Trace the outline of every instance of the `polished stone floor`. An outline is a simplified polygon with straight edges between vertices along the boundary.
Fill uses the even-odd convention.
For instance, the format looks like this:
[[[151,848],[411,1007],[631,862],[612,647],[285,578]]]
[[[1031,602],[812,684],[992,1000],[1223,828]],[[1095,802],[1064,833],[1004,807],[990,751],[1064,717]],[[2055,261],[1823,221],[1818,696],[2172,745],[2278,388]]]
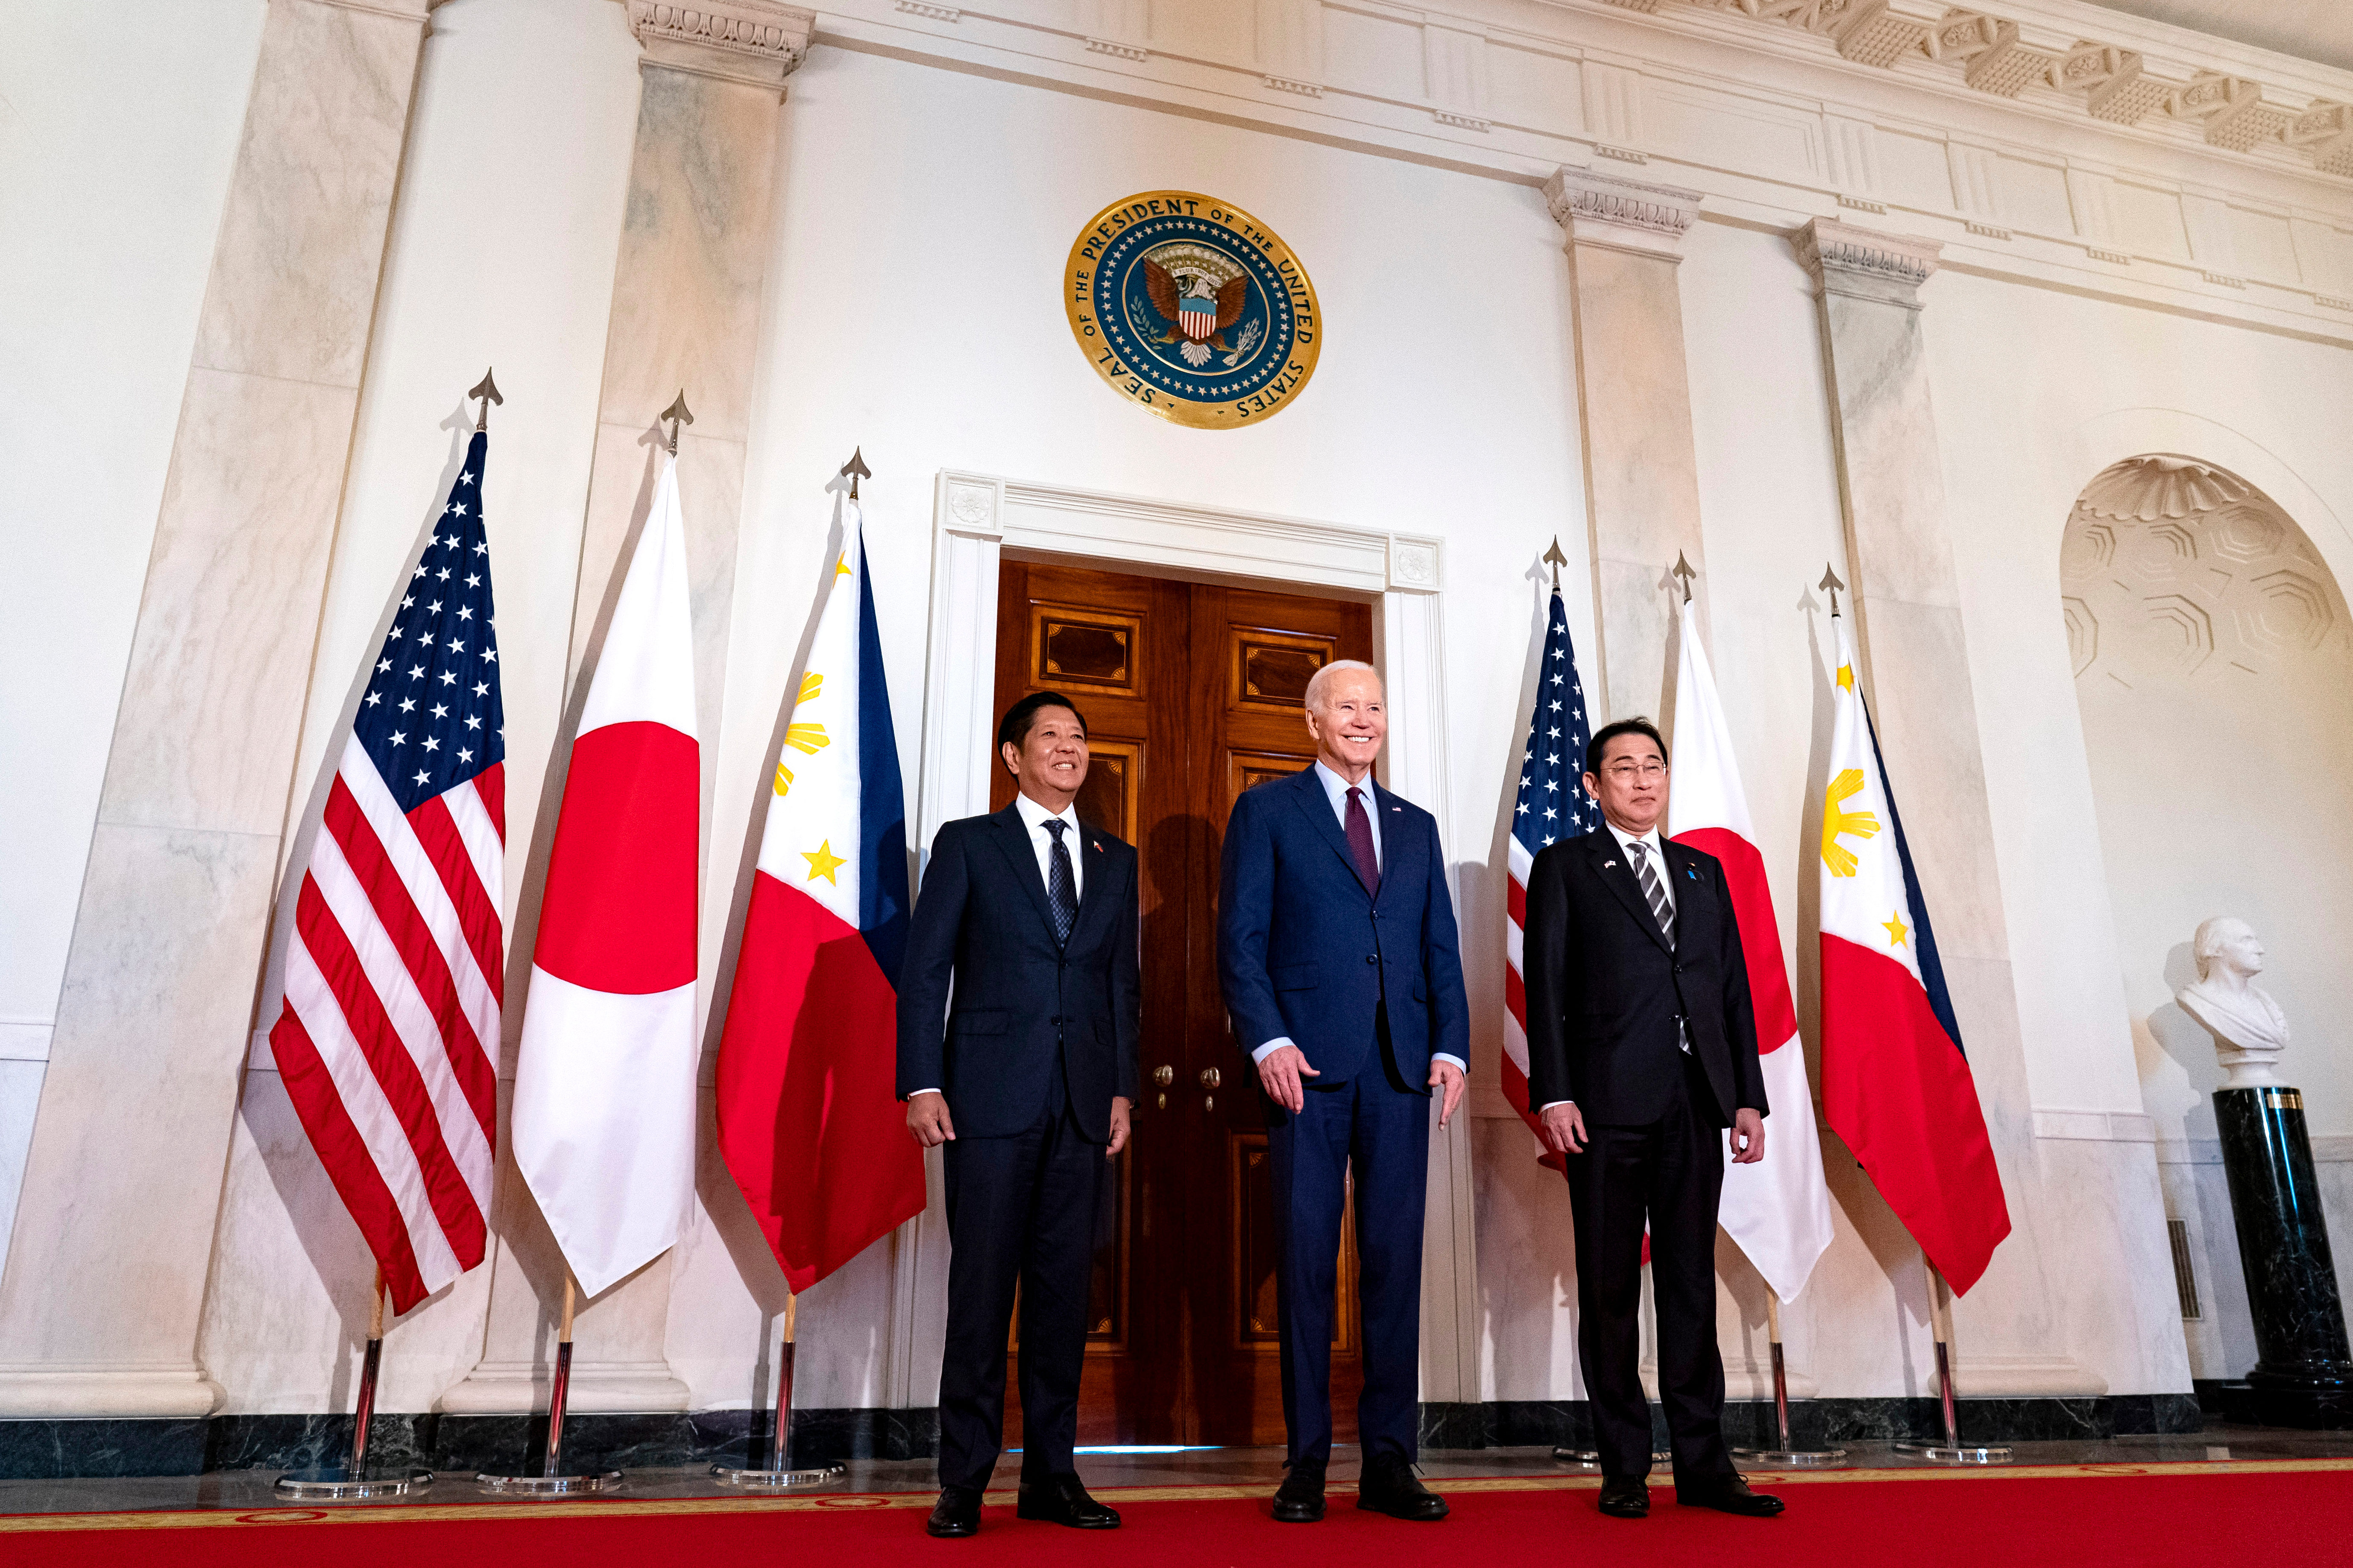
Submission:
[[[277,1505],[274,1472],[247,1469],[182,1478],[0,1481],[0,1515],[204,1509],[244,1510]],[[2353,1433],[2213,1426],[2200,1434],[2014,1444],[2015,1462],[2021,1465],[2176,1462],[2336,1458],[2353,1458]],[[1092,1488],[1216,1485],[1273,1488],[1281,1477],[1279,1448],[1236,1448],[1082,1453],[1081,1471]],[[1520,1447],[1424,1452],[1420,1469],[1426,1480],[1440,1490],[1448,1477],[1591,1474],[1591,1470],[1556,1461],[1549,1449]],[[856,1461],[838,1481],[808,1490],[873,1492],[928,1491],[936,1484],[932,1461]],[[714,1481],[707,1470],[647,1469],[628,1472],[617,1497],[645,1499],[744,1495]],[[397,1501],[452,1504],[500,1500],[469,1477],[439,1477],[429,1489]],[[1852,1444],[1844,1463],[1857,1468],[1894,1468],[1919,1463],[1898,1456],[1884,1443]],[[1331,1477],[1335,1485],[1354,1482],[1357,1468],[1353,1448],[1336,1451]],[[1009,1489],[1018,1479],[1019,1456],[1008,1455],[997,1469],[997,1483]],[[366,1509],[368,1501],[322,1506]]]

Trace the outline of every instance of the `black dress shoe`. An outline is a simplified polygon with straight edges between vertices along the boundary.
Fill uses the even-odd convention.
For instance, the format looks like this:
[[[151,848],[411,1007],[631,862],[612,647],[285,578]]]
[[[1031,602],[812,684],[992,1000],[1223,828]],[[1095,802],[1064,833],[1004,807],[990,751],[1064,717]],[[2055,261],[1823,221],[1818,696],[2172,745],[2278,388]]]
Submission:
[[[1282,1522],[1312,1522],[1323,1520],[1325,1510],[1325,1467],[1322,1462],[1303,1458],[1293,1462],[1273,1500],[1272,1518]]]
[[[925,1523],[927,1533],[937,1538],[963,1538],[976,1534],[979,1525],[983,1492],[981,1489],[950,1484],[943,1486],[940,1497]]]
[[[1019,1519],[1047,1521],[1081,1529],[1097,1530],[1119,1528],[1120,1514],[1092,1499],[1076,1474],[1064,1474],[1020,1483],[1017,1498],[1017,1515]]]
[[[1735,1474],[1707,1486],[1689,1489],[1677,1485],[1678,1504],[1702,1507],[1745,1517],[1774,1517],[1784,1511],[1784,1503],[1780,1497],[1752,1491],[1744,1477]]]
[[[1413,1472],[1412,1464],[1398,1454],[1388,1453],[1370,1457],[1365,1464],[1359,1486],[1357,1508],[1414,1521],[1437,1521],[1447,1518],[1450,1508],[1444,1499],[1426,1489]]]
[[[1646,1518],[1650,1509],[1650,1497],[1646,1479],[1641,1478],[1604,1478],[1599,1500],[1599,1512],[1610,1517],[1627,1519]]]

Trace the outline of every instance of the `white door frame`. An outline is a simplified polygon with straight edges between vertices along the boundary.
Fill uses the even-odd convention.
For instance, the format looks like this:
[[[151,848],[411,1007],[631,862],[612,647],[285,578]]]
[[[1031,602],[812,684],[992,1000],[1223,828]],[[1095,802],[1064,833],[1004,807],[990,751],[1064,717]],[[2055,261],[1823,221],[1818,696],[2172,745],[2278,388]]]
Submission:
[[[945,469],[937,474],[921,762],[913,836],[920,855],[944,823],[988,810],[995,696],[999,567],[1004,555],[1282,591],[1320,591],[1375,606],[1376,660],[1388,689],[1392,721],[1380,774],[1390,788],[1430,810],[1443,828],[1450,823],[1442,635],[1442,543],[1438,538],[1085,490]],[[1469,1117],[1459,1114],[1442,1132],[1433,1123],[1422,1294],[1421,1398],[1428,1403],[1476,1402],[1481,1388]],[[936,1156],[932,1159],[932,1205],[892,1238],[893,1300],[884,1385],[889,1405],[902,1409],[935,1403],[945,1310],[946,1244]]]

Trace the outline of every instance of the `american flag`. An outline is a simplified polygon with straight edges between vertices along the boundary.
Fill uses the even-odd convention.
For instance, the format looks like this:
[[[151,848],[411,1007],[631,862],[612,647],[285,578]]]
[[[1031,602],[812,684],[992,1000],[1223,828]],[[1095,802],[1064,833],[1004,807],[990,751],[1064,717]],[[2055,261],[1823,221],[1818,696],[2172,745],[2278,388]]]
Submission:
[[[284,975],[284,1008],[270,1038],[287,1091],[327,1172],[380,1263],[396,1311],[404,1311],[483,1259],[491,1193],[502,977],[503,721],[481,491],[488,437],[476,432],[429,542],[407,579],[345,742],[303,879]]]
[[[1528,1105],[1525,990],[1522,970],[1526,913],[1526,889],[1535,855],[1550,844],[1599,829],[1604,824],[1600,809],[1583,789],[1584,755],[1590,731],[1588,705],[1575,662],[1562,596],[1556,587],[1551,595],[1543,658],[1514,809],[1513,828],[1507,847],[1509,868],[1506,996],[1508,1018],[1500,1075],[1503,1091],[1535,1131],[1538,1124]],[[1562,1157],[1547,1151],[1542,1163],[1561,1168]]]

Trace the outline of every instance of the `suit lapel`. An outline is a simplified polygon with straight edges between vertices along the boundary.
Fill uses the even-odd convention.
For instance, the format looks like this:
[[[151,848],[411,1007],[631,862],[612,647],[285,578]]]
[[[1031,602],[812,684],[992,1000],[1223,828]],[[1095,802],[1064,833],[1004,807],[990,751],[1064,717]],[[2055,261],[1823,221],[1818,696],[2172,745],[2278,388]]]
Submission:
[[[1588,852],[1598,876],[1619,899],[1650,939],[1665,951],[1672,952],[1648,903],[1626,851],[1620,845],[1614,834],[1606,826],[1589,836],[1595,841]]]
[[[1697,866],[1696,853],[1662,837],[1662,847],[1672,879],[1669,890],[1674,906],[1678,946],[1687,928],[1686,917],[1693,913],[1711,885],[1704,873],[1696,878],[1692,874]]]
[[[1378,855],[1383,895],[1392,885],[1415,886],[1426,880],[1427,869],[1422,864],[1424,846],[1419,835],[1409,835],[1404,829],[1405,816],[1398,808],[1401,804],[1398,798],[1374,782],[1372,810],[1378,814]]]
[[[1016,882],[1024,889],[1043,924],[1050,939],[1054,935],[1052,915],[1032,842],[1016,803],[993,816],[996,842],[1008,861]]]
[[[1292,788],[1294,801],[1347,868],[1361,889],[1364,883],[1356,872],[1355,859],[1321,781],[1314,775],[1314,766],[1311,766],[1295,776]]]
[[[1073,922],[1071,942],[1074,949],[1092,918],[1108,900],[1102,889],[1109,878],[1111,858],[1105,846],[1105,835],[1082,822],[1076,836],[1074,857],[1083,857],[1083,863],[1076,868],[1081,904]]]

